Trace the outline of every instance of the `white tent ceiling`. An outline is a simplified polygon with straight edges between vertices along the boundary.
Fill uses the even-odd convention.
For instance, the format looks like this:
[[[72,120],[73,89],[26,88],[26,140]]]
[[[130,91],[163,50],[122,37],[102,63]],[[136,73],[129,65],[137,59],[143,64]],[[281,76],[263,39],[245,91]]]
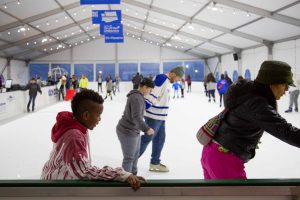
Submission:
[[[91,24],[91,10],[116,9],[121,9],[125,36],[155,45],[173,49],[204,58],[210,57],[232,52],[236,52],[253,47],[273,44],[279,42],[300,38],[300,1],[290,0],[174,0],[121,0],[121,5],[109,5],[81,6],[78,0],[0,0],[0,56],[17,59],[32,60],[98,39],[103,39],[99,34],[99,25]]]

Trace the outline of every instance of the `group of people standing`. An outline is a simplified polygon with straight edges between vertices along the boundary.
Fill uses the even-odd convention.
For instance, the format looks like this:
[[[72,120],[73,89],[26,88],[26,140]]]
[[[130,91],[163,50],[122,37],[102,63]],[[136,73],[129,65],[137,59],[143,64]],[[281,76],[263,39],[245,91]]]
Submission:
[[[106,91],[106,95],[104,99],[104,100],[108,98],[109,96],[112,101],[112,94],[116,95],[116,91],[120,92],[120,80],[119,76],[115,76],[114,81],[110,75],[106,75],[108,76],[105,78],[106,86],[105,84]],[[103,79],[102,74],[100,71],[98,75],[98,81],[97,79],[98,85],[98,93],[99,93],[101,89],[101,93],[103,92],[102,89],[102,85]]]
[[[216,90],[216,87],[220,97],[219,104],[219,105],[221,108],[224,102],[224,95],[232,83],[233,83],[229,76],[228,77],[227,73],[223,74],[221,74],[220,80],[216,81],[215,77],[214,77],[213,73],[209,73],[204,79],[204,83],[205,93],[208,98],[208,102],[211,102],[212,99],[215,103],[216,102],[215,95],[215,88]]]

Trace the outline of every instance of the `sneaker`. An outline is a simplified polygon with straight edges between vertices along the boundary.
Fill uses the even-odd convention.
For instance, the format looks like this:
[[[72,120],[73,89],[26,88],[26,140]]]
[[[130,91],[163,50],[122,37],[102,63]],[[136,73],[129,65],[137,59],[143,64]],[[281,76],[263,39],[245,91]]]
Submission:
[[[289,109],[285,111],[285,113],[289,113],[292,112],[292,108],[289,108]]]
[[[295,108],[295,112],[298,112],[298,108]]]
[[[156,164],[158,165],[152,164],[150,164],[149,171],[160,172],[169,172],[169,171],[168,167],[162,164]]]

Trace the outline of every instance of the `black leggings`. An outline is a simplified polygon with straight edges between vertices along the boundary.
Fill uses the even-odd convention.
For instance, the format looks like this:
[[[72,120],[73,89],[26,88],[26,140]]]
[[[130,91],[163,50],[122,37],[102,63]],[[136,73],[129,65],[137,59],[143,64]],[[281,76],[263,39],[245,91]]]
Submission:
[[[210,90],[208,91],[209,93],[209,98],[210,100],[212,95],[213,99],[215,99],[215,90]]]

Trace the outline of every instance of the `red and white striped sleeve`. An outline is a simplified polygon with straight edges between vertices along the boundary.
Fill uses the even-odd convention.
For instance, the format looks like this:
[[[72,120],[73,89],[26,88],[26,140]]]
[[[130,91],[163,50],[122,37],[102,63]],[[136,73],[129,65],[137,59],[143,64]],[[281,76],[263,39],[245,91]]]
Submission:
[[[102,167],[104,168],[100,168],[91,165],[90,160],[88,153],[88,146],[87,137],[82,135],[82,134],[79,130],[81,136],[77,135],[76,137],[70,137],[68,142],[65,142],[65,149],[64,153],[63,158],[67,166],[68,174],[72,177],[76,177],[79,179],[86,179],[109,180],[114,180],[123,182],[127,180],[131,173],[125,171],[121,168],[114,168],[107,166]]]

